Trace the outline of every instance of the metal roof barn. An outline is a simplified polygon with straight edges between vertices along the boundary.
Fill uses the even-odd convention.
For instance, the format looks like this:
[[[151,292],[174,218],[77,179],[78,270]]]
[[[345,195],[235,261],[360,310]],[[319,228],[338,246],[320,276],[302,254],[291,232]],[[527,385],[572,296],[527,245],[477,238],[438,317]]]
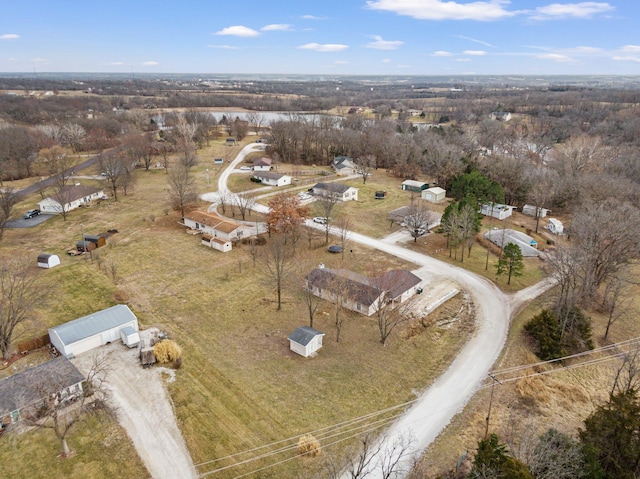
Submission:
[[[128,326],[138,331],[138,322],[136,317],[126,305],[117,305],[49,329],[49,336],[53,345],[64,355],[69,358],[111,342],[120,339],[120,330]]]

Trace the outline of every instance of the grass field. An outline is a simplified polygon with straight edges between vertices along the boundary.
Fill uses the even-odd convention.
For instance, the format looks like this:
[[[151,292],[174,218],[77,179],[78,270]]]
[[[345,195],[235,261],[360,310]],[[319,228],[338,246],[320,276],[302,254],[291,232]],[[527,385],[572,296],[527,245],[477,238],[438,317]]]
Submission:
[[[47,328],[120,302],[127,302],[138,317],[142,327],[157,326],[167,331],[185,350],[184,363],[170,389],[178,421],[194,461],[199,464],[377,411],[413,398],[446,368],[474,327],[469,321],[449,328],[434,326],[411,338],[395,333],[385,348],[380,344],[375,320],[348,313],[341,340],[337,344],[331,306],[323,303],[313,326],[326,333],[323,348],[316,359],[302,359],[289,351],[287,337],[296,327],[309,323],[303,302],[297,293],[303,276],[319,263],[366,272],[372,263],[401,268],[406,264],[361,245],[342,259],[325,251],[323,241],[317,239],[309,249],[303,239],[298,250],[296,275],[285,289],[283,309],[276,310],[275,293],[260,258],[254,266],[247,246],[239,245],[226,255],[200,245],[200,238],[185,234],[178,215],[168,208],[167,174],[162,170],[137,170],[135,187],[116,204],[110,201],[71,212],[66,221],[56,216],[35,228],[8,230],[0,246],[0,254],[30,254],[34,259],[41,252],[60,254],[62,266],[40,271],[42,287],[48,291],[47,302],[39,306],[33,323],[19,332],[21,338],[43,334]],[[399,189],[400,181],[377,170],[364,186],[361,179],[346,182],[360,188],[359,201],[338,206],[337,216],[349,216],[353,230],[379,238],[391,233],[387,211],[409,203],[410,194]],[[213,168],[213,157],[231,157],[241,149],[215,143],[200,153],[201,162],[194,170],[200,191],[214,190],[219,170]],[[92,257],[68,257],[65,252],[84,233],[96,234],[111,228],[119,229],[106,246],[95,251]],[[59,477],[91,456],[94,445],[81,440],[83,427],[69,437],[80,454],[69,461],[47,461],[51,476]],[[293,477],[321,467],[322,460],[296,460],[262,472],[260,477]],[[14,439],[22,461],[33,443],[45,440],[31,432]],[[437,245],[439,235],[432,234],[415,248],[447,258]],[[273,458],[221,473],[214,477],[232,477],[274,462]],[[471,258],[459,266],[481,269],[484,250],[476,246]],[[527,268],[531,275],[512,285],[514,289],[537,280],[534,266]],[[0,439],[0,455],[9,454],[10,440]],[[229,463],[224,461],[200,467],[201,473]],[[374,200],[374,191],[387,189],[387,199]],[[345,444],[325,449],[327,455],[338,454]],[[39,199],[35,196],[19,206],[26,209]],[[125,465],[110,476],[122,475]],[[107,452],[97,460],[107,462]],[[205,173],[209,167],[209,186]]]

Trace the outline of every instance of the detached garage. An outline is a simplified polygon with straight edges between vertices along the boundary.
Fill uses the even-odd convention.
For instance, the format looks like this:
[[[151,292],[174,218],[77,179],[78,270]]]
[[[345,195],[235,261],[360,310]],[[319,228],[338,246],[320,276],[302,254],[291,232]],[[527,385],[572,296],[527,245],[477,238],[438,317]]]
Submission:
[[[110,308],[105,309],[49,329],[49,335],[51,342],[58,350],[62,354],[69,358],[76,356],[82,353],[120,339],[120,330],[130,326],[135,332],[139,330],[137,318],[126,305],[117,305]]]

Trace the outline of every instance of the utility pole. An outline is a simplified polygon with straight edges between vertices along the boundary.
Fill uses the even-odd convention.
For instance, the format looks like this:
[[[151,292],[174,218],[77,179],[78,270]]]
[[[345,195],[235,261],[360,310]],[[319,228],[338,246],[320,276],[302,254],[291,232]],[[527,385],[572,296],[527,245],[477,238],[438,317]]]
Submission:
[[[492,380],[488,413],[486,417],[486,425],[484,439],[487,439],[488,436],[490,419],[494,389],[496,382],[502,385],[502,381],[501,383],[493,374],[489,373],[488,374],[489,376]]]

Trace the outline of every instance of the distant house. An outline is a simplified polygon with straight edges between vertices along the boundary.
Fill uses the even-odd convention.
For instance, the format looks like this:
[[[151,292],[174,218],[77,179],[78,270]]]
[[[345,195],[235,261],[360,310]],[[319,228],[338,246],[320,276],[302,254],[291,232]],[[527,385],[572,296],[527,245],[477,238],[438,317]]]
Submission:
[[[225,141],[225,145],[228,146],[236,146],[237,144],[237,139],[234,137],[227,137]]]
[[[340,300],[343,307],[371,317],[382,305],[390,302],[395,303],[402,303],[408,299],[417,292],[422,281],[419,277],[407,270],[391,270],[376,278],[371,278],[346,270],[336,270],[322,266],[312,270],[306,278],[306,287],[312,294],[332,302]]]
[[[120,330],[128,326],[138,331],[138,322],[136,317],[127,305],[119,304],[49,329],[49,335],[51,342],[60,353],[70,358],[90,350],[120,339]]]
[[[402,190],[407,191],[419,193],[429,188],[429,184],[425,182],[412,180],[405,180],[401,186]]]
[[[496,112],[491,112],[490,117],[491,120],[500,121],[509,121],[512,117],[511,113],[510,112],[502,111],[494,111]]]
[[[483,204],[481,207],[480,213],[485,216],[491,216],[500,220],[506,219],[508,217],[512,216],[512,212],[517,207],[501,204],[494,203],[492,204]]]
[[[210,213],[201,211],[195,211],[185,215],[184,220],[185,225],[193,230],[197,230],[203,234],[226,241],[233,241],[250,236],[251,231],[251,227],[241,224],[220,216],[214,213]]]
[[[423,113],[422,110],[413,109],[409,109],[408,112],[409,116],[419,116]]]
[[[343,156],[339,156],[334,158],[331,165],[337,175],[344,176],[352,175],[357,174],[358,168],[352,158]]]
[[[48,254],[44,253],[39,255],[38,254],[37,263],[38,267],[47,269],[52,268],[60,264],[60,259],[58,255],[52,254]]]
[[[352,200],[357,201],[358,197],[358,189],[350,186],[339,183],[319,183],[314,186],[311,189],[312,194],[316,196],[332,196],[341,201],[347,201]]]
[[[548,221],[547,228],[551,233],[559,235],[562,235],[564,231],[563,223],[559,220],[554,218],[550,218]]]
[[[65,213],[77,208],[92,201],[102,198],[104,195],[104,190],[101,188],[78,185],[66,185],[56,195],[46,198],[38,203],[39,208],[42,213],[55,214]]]
[[[308,357],[314,355],[322,346],[323,338],[325,334],[311,327],[304,326],[298,328],[289,335],[288,339],[290,343],[290,350],[304,357]]]
[[[523,256],[526,257],[532,257],[539,256],[540,253],[537,249],[537,243],[534,238],[524,233],[511,229],[495,229],[485,233],[484,237],[501,248],[503,248],[510,243],[519,246]]]
[[[533,205],[525,205],[522,209],[522,213],[526,215],[536,217],[536,211],[539,218],[543,218],[547,216],[547,214],[551,212],[551,210],[540,207],[537,207]]]
[[[389,212],[389,219],[393,222],[399,224],[403,223],[406,217],[411,214],[415,212],[415,209],[410,206],[403,206],[393,210]]]
[[[259,171],[253,173],[252,177],[260,180],[262,184],[273,186],[279,186],[290,185],[292,180],[290,176],[268,171]]]
[[[444,201],[446,198],[446,190],[439,187],[432,187],[422,191],[422,199],[434,203],[438,203]]]
[[[0,430],[12,423],[18,422],[22,415],[35,413],[40,406],[51,401],[56,403],[73,400],[74,398],[83,394],[82,384],[86,378],[65,356],[60,356],[52,360],[0,380]]]
[[[270,158],[263,157],[257,159],[253,161],[253,165],[252,167],[254,171],[267,171],[271,170],[272,166],[272,159]]]

